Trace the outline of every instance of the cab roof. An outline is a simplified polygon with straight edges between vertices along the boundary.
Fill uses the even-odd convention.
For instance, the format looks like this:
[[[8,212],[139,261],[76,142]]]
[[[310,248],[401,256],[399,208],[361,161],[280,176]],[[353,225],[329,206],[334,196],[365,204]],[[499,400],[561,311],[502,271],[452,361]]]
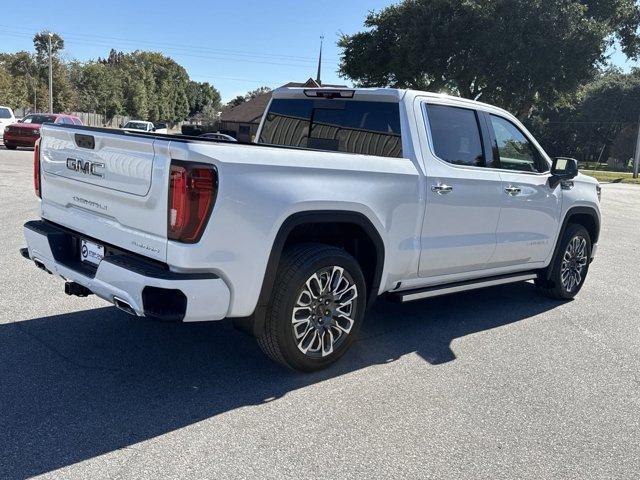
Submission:
[[[498,110],[511,116],[510,113],[498,107],[486,103],[447,94],[408,89],[386,88],[343,88],[325,87],[319,88],[281,87],[273,91],[272,98],[336,98],[355,99],[385,102],[399,102],[405,100],[410,100],[418,96],[436,99],[458,105],[465,105],[473,108],[487,110]]]

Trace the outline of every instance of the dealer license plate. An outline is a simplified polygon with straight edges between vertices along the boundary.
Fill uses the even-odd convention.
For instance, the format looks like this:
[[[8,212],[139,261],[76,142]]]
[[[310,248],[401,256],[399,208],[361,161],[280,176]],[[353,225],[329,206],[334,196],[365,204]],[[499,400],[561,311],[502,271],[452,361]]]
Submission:
[[[81,242],[80,256],[82,261],[97,266],[100,262],[104,256],[104,246],[82,239]]]

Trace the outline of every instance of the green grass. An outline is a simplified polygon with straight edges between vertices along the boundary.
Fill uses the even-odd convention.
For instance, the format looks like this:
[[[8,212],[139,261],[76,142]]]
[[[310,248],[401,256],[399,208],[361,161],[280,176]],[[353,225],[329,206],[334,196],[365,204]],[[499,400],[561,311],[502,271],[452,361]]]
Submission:
[[[621,172],[616,172],[596,170],[584,170],[584,169],[580,172],[595,178],[600,182],[606,182],[623,183],[636,184],[640,185],[640,178],[634,179],[631,173]]]

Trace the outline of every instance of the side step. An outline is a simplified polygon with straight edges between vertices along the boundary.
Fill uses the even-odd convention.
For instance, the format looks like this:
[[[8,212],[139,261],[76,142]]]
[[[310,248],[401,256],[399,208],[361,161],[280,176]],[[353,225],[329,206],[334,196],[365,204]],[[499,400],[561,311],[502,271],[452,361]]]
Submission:
[[[488,287],[531,280],[537,278],[538,274],[534,272],[522,272],[515,274],[503,275],[483,278],[469,281],[457,282],[417,289],[388,293],[390,299],[397,302],[402,303],[466,291]]]

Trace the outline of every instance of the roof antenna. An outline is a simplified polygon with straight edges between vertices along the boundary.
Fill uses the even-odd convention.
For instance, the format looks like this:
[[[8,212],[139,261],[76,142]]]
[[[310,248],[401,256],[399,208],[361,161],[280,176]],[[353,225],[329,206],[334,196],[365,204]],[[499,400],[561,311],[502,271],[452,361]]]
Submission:
[[[324,39],[324,35],[320,35],[320,48],[318,64],[316,82],[320,87],[321,85],[321,72],[322,52],[323,41]]]

